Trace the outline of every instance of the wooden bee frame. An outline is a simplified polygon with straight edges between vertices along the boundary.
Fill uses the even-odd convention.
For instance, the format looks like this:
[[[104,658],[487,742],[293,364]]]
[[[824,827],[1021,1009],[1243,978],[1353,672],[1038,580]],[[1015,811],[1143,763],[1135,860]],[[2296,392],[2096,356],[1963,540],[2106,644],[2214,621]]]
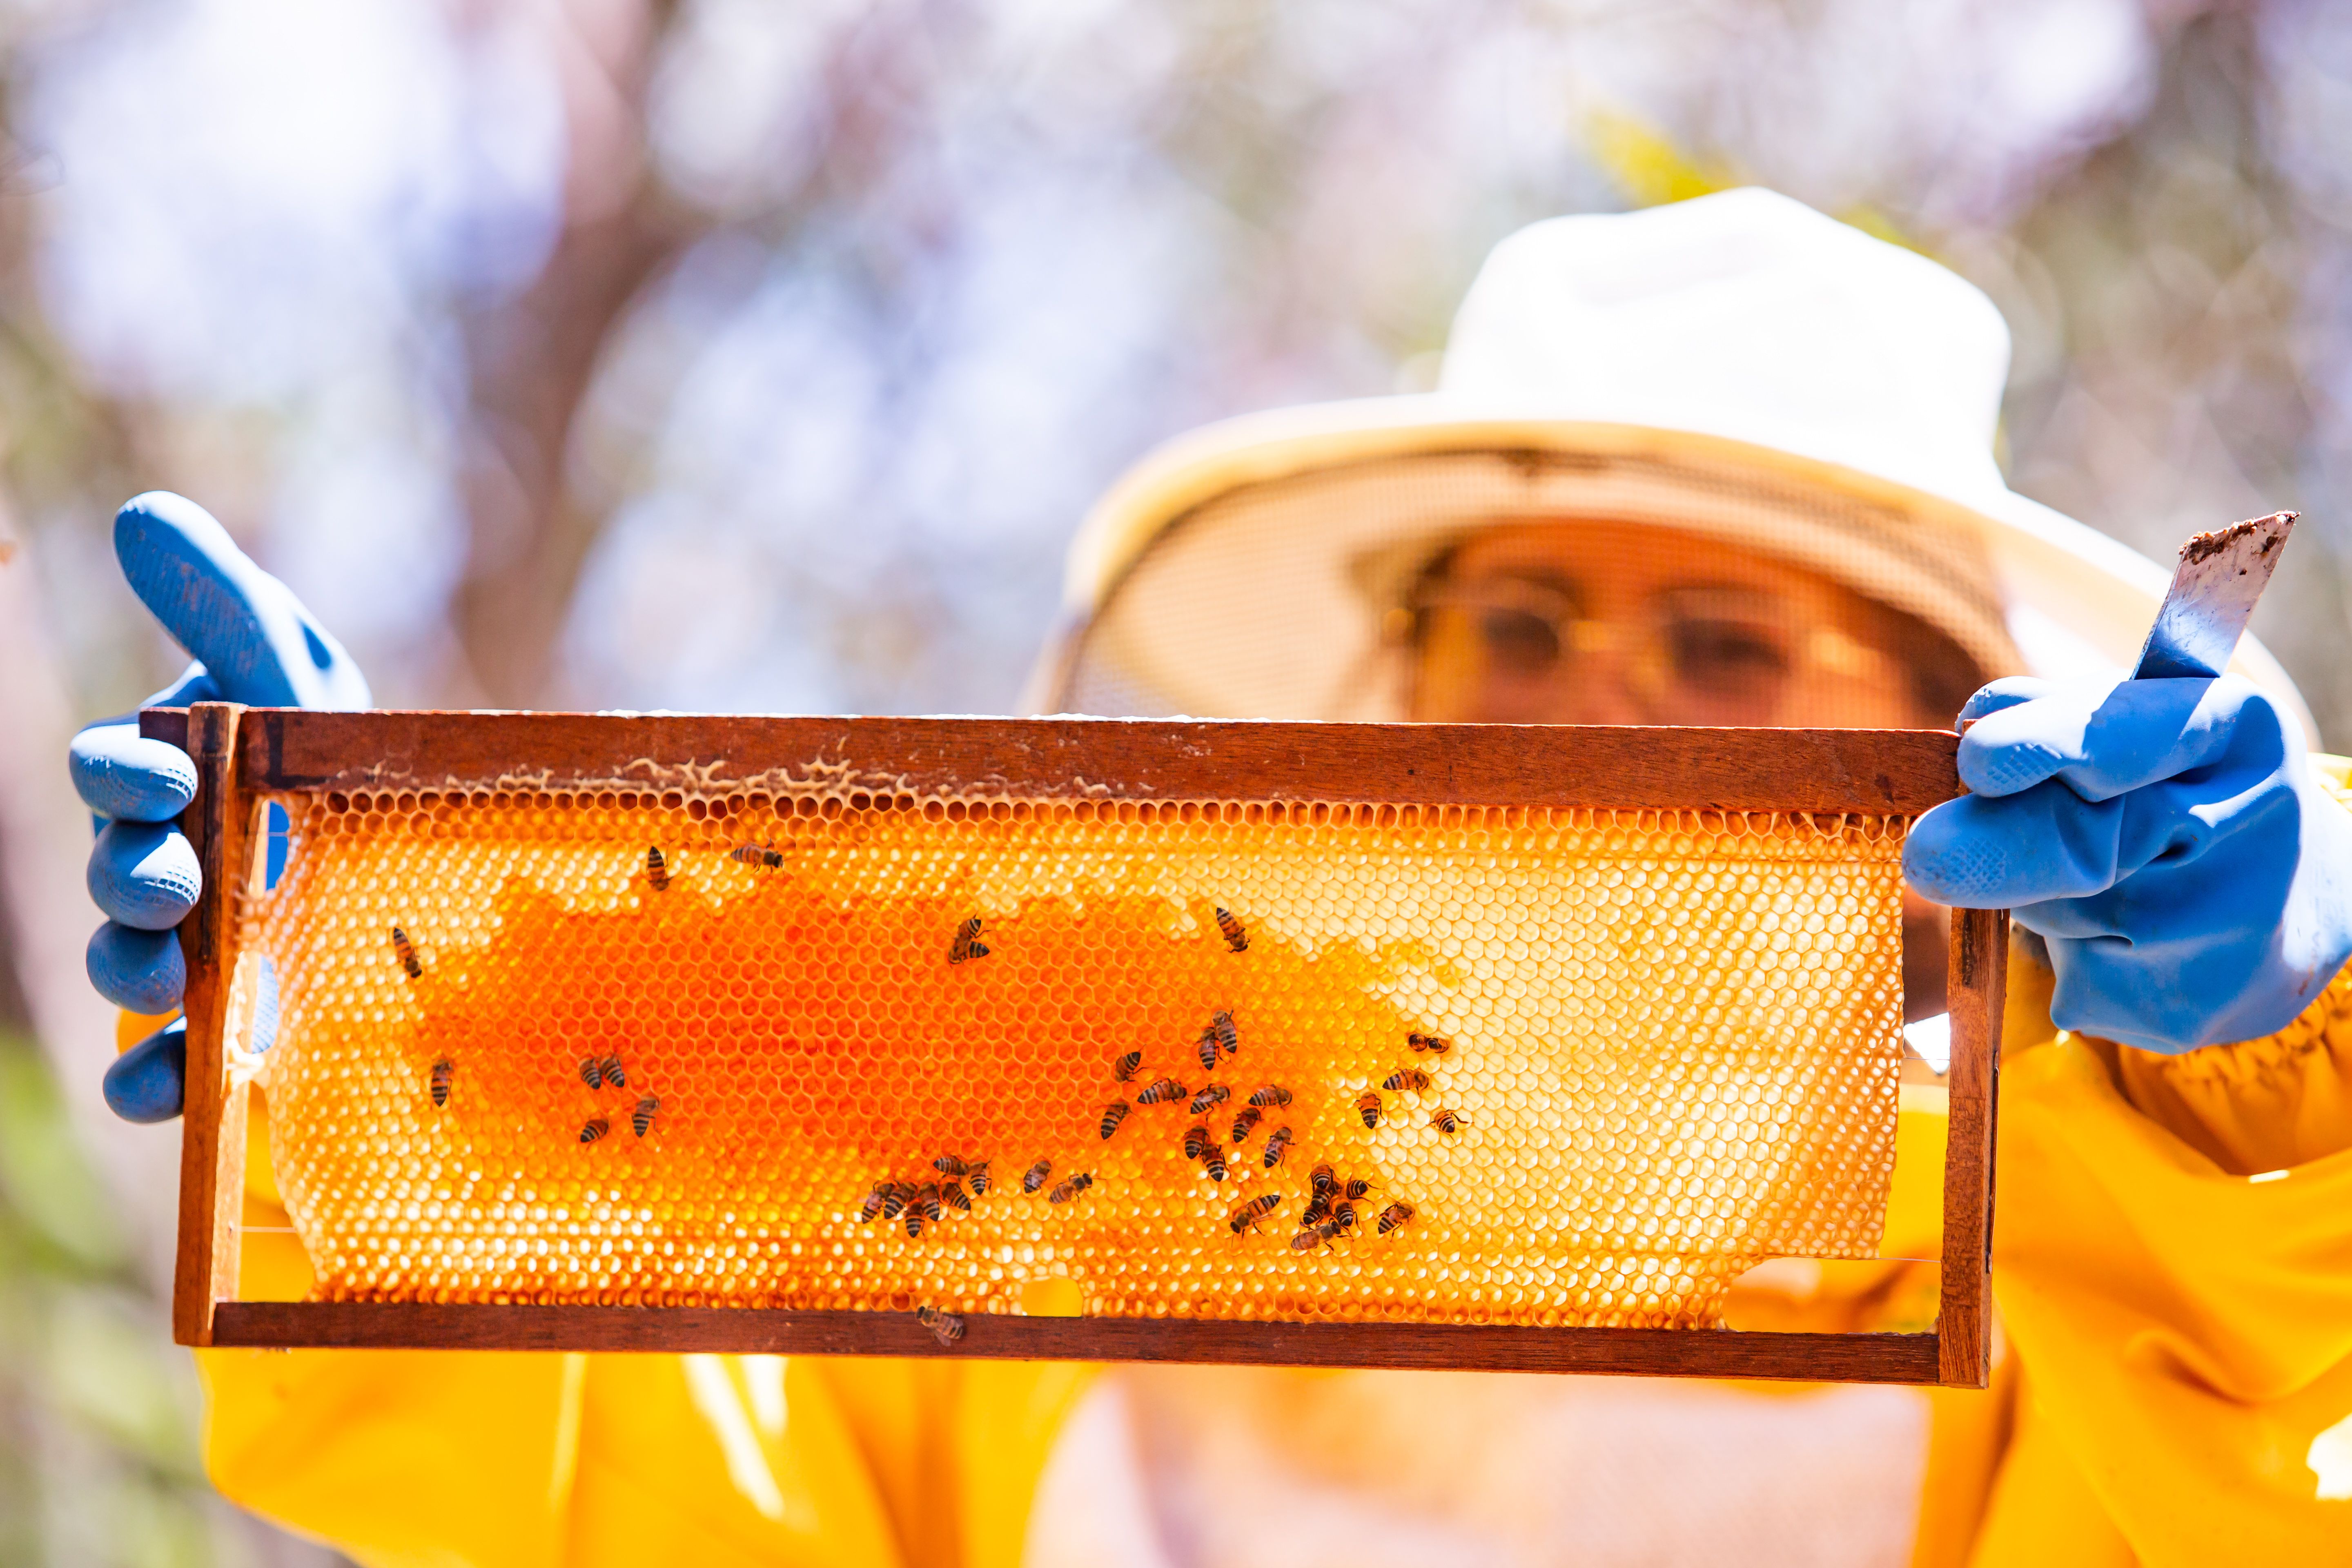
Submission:
[[[1956,737],[1947,732],[1074,721],[844,719],[378,711],[339,713],[205,705],[142,713],[142,733],[184,746],[195,759],[200,787],[184,820],[205,871],[203,897],[180,928],[187,963],[187,1084],[173,1314],[175,1339],[193,1345],[887,1354],[1469,1369],[1985,1385],[1990,1371],[1990,1258],[1997,1069],[2007,949],[2006,911],[1953,911],[1948,1002],[1951,1033],[1940,1310],[1933,1332],[1857,1334],[971,1315],[962,1340],[944,1349],[910,1313],[859,1310],[238,1301],[246,1101],[226,1062],[239,879],[258,874],[253,846],[266,794],[528,774],[541,790],[614,778],[632,763],[694,764],[719,782],[823,757],[922,790],[983,779],[1042,796],[1108,789],[1147,799],[1194,795],[1477,806],[1919,814],[1957,794]]]

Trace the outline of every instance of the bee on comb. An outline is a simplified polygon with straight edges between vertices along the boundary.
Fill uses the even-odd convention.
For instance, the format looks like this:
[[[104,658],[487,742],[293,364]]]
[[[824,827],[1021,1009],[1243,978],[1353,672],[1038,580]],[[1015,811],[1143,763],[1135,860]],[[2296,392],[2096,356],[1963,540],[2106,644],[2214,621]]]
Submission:
[[[1181,1100],[1188,1095],[1185,1086],[1171,1078],[1163,1078],[1156,1080],[1137,1095],[1137,1103],[1150,1105]]]
[[[981,917],[975,916],[967,919],[960,924],[950,944],[948,962],[952,965],[988,956],[992,950],[979,940],[983,922]]]
[[[648,882],[656,891],[667,890],[669,886],[670,879],[666,859],[660,848],[656,846],[648,848],[646,858],[646,872]]]
[[[391,939],[397,959],[410,979],[421,978],[423,967],[411,942],[400,926],[395,925],[391,928]]]
[[[1241,921],[1222,905],[1214,909],[1214,917],[1219,930],[1230,951],[1235,953],[1243,952],[1248,948],[1250,940],[1248,931]]]
[[[1236,1235],[1255,1228],[1279,1207],[1283,1196],[1278,1193],[1269,1192],[1260,1194],[1234,1210],[1229,1217],[1230,1229]]]

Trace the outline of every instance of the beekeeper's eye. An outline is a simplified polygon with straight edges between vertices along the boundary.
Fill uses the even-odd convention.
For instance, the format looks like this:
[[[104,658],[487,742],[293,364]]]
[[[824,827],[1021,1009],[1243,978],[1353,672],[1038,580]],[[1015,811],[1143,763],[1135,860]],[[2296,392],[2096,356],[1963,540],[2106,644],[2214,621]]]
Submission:
[[[1500,577],[1465,583],[1433,582],[1416,595],[1411,609],[1414,641],[1423,659],[1504,679],[1533,679],[1551,673],[1567,649],[1576,647],[1578,604],[1566,586],[1546,580]]]
[[[1478,635],[1486,653],[1498,673],[1528,678],[1548,672],[1558,660],[1561,648],[1559,628],[1553,622],[1531,611],[1501,607],[1489,607],[1477,612]]]
[[[1658,638],[1678,687],[1705,697],[1754,702],[1776,699],[1798,662],[1799,636],[1788,605],[1776,595],[1738,590],[1705,588],[1675,591],[1661,595],[1657,606]]]

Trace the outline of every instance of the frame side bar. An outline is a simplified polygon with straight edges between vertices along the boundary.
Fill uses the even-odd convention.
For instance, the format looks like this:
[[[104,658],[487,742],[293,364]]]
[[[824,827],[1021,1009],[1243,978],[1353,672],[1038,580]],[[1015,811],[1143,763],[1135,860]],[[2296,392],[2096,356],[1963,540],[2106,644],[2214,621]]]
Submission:
[[[945,1352],[910,1313],[850,1310],[296,1302],[222,1304],[215,1343],[309,1347],[392,1347],[971,1357],[1481,1370],[1933,1384],[1939,1379],[1937,1335],[1510,1327],[969,1315],[965,1337]]]
[[[236,978],[237,909],[247,856],[250,812],[236,775],[239,705],[205,703],[189,709],[184,733],[198,775],[197,793],[183,820],[198,858],[203,883],[198,901],[178,929],[188,972],[184,1007],[187,1022],[180,1203],[173,1304],[173,1339],[191,1346],[213,1343],[216,1305],[235,1297],[238,1274],[244,1143],[244,1095],[231,1094],[226,1071],[226,1031]]]
[[[1948,996],[1951,1045],[1948,1079],[1949,1115],[1945,1179],[1940,1307],[1937,1326],[1940,1383],[1982,1388],[1990,1382],[1991,1339],[1990,1247],[1994,1188],[1994,1136],[1999,1056],[2005,995],[2009,918],[2007,910],[1953,910]]]

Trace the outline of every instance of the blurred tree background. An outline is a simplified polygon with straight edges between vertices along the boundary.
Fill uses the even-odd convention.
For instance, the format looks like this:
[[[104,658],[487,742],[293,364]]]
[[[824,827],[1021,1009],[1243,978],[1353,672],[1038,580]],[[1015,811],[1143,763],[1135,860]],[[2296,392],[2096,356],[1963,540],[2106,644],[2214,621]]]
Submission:
[[[2295,562],[2257,620],[2341,750],[2352,745],[2345,571],[2352,542],[2352,10],[2315,0],[1410,0],[1377,8],[1329,0],[15,0],[0,12],[0,1563],[303,1562],[316,1556],[208,1500],[194,1468],[192,1374],[164,1337],[157,1300],[175,1159],[170,1131],[113,1126],[96,1102],[112,1025],[80,977],[87,828],[63,784],[69,727],[132,704],[177,668],[113,568],[107,521],[128,494],[162,485],[199,497],[348,642],[386,703],[870,711],[1007,710],[1054,609],[1061,547],[1092,494],[1151,442],[1208,418],[1276,404],[1425,387],[1453,307],[1487,247],[1521,222],[1763,182],[1940,258],[1990,290],[2016,331],[2004,455],[2016,487],[2163,557],[2187,531],[2284,505],[2305,510]]]

